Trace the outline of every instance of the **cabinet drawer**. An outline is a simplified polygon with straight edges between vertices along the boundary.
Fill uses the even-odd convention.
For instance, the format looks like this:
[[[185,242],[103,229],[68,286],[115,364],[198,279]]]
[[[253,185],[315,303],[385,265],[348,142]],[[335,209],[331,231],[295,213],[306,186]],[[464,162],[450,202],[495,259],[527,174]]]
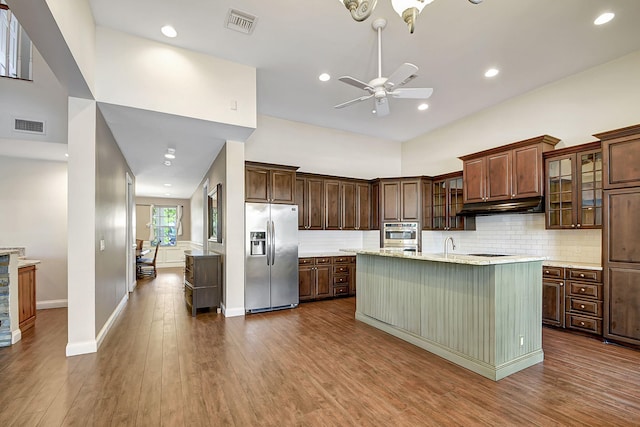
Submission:
[[[186,302],[190,307],[193,306],[193,289],[189,286],[185,284],[184,290],[185,294],[185,300]]]
[[[316,260],[315,261],[316,265],[331,264],[331,258],[329,257],[319,257],[314,259]]]
[[[333,273],[336,274],[349,274],[350,270],[350,266],[348,265],[335,265],[333,268]]]
[[[334,296],[338,296],[347,295],[349,294],[349,291],[348,286],[335,286],[334,289]]]
[[[314,258],[299,258],[299,265],[313,265],[314,263]]]
[[[602,328],[602,320],[593,318],[591,317],[573,314],[566,314],[566,320],[565,327],[592,333],[601,334]]]
[[[194,283],[194,276],[193,269],[191,268],[185,268],[185,280],[190,283]]]
[[[348,284],[349,280],[349,276],[347,275],[342,275],[338,276],[334,276],[334,285],[344,284]]]
[[[558,267],[544,266],[543,264],[543,277],[552,278],[558,278],[563,279],[564,277],[564,268],[562,267]]]
[[[600,301],[603,301],[602,285],[597,284],[569,281],[567,289],[568,295],[573,296],[578,296],[594,298]]]
[[[575,298],[571,297],[569,305],[570,311],[575,312],[579,312],[598,317],[602,317],[602,302]]]
[[[192,256],[185,256],[185,268],[188,269],[192,270],[193,269],[194,261],[194,257]]]
[[[597,282],[602,282],[602,278],[601,271],[597,270],[590,270],[572,269],[568,269],[568,278],[576,280],[585,280]]]
[[[333,257],[333,262],[336,264],[344,264],[355,263],[355,257],[353,256],[345,256],[341,257]]]

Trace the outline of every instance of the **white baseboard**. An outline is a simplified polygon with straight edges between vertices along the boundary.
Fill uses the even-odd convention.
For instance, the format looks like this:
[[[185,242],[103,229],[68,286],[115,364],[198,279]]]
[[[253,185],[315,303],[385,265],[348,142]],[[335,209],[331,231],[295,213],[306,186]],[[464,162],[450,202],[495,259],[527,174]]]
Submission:
[[[95,340],[88,341],[75,343],[68,343],[66,347],[66,355],[67,357],[97,352],[97,344]]]
[[[223,313],[225,317],[231,317],[244,316],[245,312],[244,308],[227,308],[225,305],[221,303],[222,314]]]
[[[11,332],[12,336],[11,339],[11,343],[14,344],[21,340],[21,330],[19,329],[17,329]]]
[[[102,328],[98,334],[96,341],[97,343],[97,348],[99,348],[107,334],[117,318],[120,313],[126,304],[129,298],[128,292],[126,292],[118,305],[111,315],[107,320]]]
[[[67,307],[68,307],[68,300],[66,299],[60,299],[56,300],[52,300],[38,301],[36,303],[36,310],[60,308]]]

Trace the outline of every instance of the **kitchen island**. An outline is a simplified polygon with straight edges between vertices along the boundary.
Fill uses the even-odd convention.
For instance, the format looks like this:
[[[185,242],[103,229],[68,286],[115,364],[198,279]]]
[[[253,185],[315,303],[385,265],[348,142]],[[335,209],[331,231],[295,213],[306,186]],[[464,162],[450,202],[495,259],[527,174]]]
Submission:
[[[389,333],[492,380],[498,380],[543,360],[542,341],[542,257],[520,256],[501,256],[497,257],[448,254],[408,254],[384,250],[357,250],[357,282],[356,319]]]

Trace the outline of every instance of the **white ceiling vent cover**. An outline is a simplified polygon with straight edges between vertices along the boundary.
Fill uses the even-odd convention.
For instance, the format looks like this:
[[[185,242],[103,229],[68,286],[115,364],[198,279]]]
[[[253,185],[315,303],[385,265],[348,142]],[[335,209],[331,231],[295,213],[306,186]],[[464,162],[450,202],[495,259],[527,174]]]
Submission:
[[[45,134],[45,121],[30,120],[26,119],[15,118],[14,123],[14,131],[21,132],[37,134]]]
[[[226,28],[227,28],[246,34],[252,34],[258,18],[254,16],[247,13],[232,9],[229,10],[225,24]]]

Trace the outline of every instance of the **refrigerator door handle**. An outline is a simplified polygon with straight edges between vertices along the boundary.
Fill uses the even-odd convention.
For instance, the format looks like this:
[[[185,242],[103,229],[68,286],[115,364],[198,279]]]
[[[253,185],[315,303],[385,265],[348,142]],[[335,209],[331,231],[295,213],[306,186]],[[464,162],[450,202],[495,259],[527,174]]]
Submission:
[[[272,242],[271,247],[272,252],[271,261],[271,265],[274,265],[275,263],[276,248],[275,247],[275,224],[272,220],[271,223],[271,230],[272,228],[271,235]]]
[[[266,224],[266,240],[266,260],[267,266],[269,266],[271,262],[270,258],[271,252],[271,247],[269,221],[267,221]]]

